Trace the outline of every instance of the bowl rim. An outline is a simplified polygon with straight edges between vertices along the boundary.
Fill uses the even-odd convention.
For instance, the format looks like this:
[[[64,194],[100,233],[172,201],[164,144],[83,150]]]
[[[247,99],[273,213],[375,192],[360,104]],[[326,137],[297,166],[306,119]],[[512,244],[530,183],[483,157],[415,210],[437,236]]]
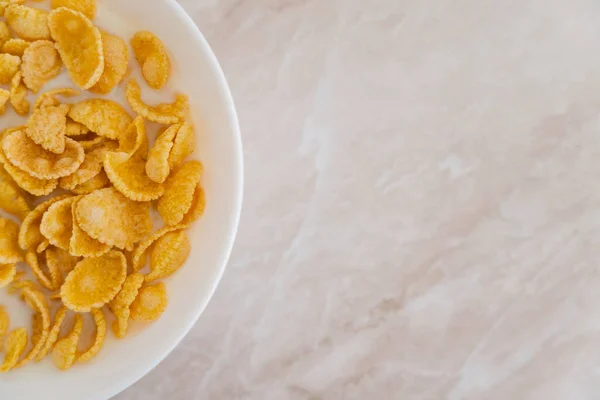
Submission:
[[[138,367],[121,380],[107,386],[95,395],[93,400],[105,400],[117,395],[132,386],[162,362],[180,343],[196,323],[212,298],[222,278],[230,257],[238,230],[242,208],[244,179],[243,156],[243,148],[238,117],[232,93],[221,66],[217,58],[209,44],[194,21],[179,3],[175,0],[161,0],[172,9],[179,20],[193,32],[198,43],[206,57],[212,71],[214,72],[218,87],[222,96],[233,135],[234,167],[235,172],[234,177],[235,197],[233,201],[233,221],[231,231],[226,240],[226,249],[221,256],[220,268],[217,276],[212,283],[209,293],[201,303],[195,304],[194,317],[182,323],[176,338],[170,345],[166,346],[163,352],[157,354],[152,362]]]

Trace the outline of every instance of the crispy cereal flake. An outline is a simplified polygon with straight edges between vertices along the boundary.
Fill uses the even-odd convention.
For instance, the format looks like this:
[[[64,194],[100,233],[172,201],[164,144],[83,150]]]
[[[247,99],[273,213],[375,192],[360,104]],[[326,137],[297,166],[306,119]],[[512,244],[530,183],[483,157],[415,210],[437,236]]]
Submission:
[[[73,203],[72,212],[73,226],[71,239],[70,237],[69,251],[73,256],[94,257],[98,257],[108,252],[111,248],[108,246],[91,237],[84,231],[80,228],[77,222],[75,212],[77,205],[81,198],[77,198]]]
[[[102,75],[104,68],[104,59],[101,36],[100,32],[84,14],[64,7],[60,7],[52,11],[48,18],[48,25],[53,39],[70,76],[73,82],[82,89],[88,89],[96,84]]]
[[[144,158],[148,155],[148,140],[144,121],[142,117],[138,116],[133,121],[127,128],[123,135],[119,139],[119,143],[118,152],[125,153],[130,156],[136,154]]]
[[[149,248],[160,238],[167,233],[186,228],[180,224],[176,226],[166,226],[158,230],[150,235],[140,242],[133,252],[132,257],[132,267],[134,272],[136,272],[143,268],[146,263],[147,259],[147,253]]]
[[[26,135],[24,131],[18,131],[6,136],[2,143],[2,149],[10,162],[17,167],[35,177],[41,179],[54,179],[70,175],[77,170],[84,160],[85,155],[84,150],[77,142],[69,138],[65,138],[65,151],[61,154],[56,154],[46,150],[36,144]]]
[[[161,89],[168,80],[170,76],[171,68],[170,61],[165,46],[159,38],[149,31],[140,31],[135,34],[131,40],[131,44],[137,61],[142,69],[142,74],[148,85],[154,89]]]
[[[0,264],[0,288],[5,287],[10,284],[14,281],[17,273],[16,266],[15,264]],[[1,336],[0,339],[1,341]]]
[[[165,310],[168,302],[166,288],[163,282],[156,284],[144,285],[139,291],[138,295],[130,307],[131,315],[131,319],[138,321],[144,321],[149,322],[157,320]]]
[[[86,154],[83,162],[79,168],[71,175],[61,178],[59,182],[61,188],[68,190],[72,190],[77,186],[88,181],[100,173],[105,156],[107,152],[106,148],[102,147],[94,148]]]
[[[5,89],[0,89],[0,115],[2,115],[5,113],[7,105],[9,101],[10,97],[10,91]]]
[[[51,90],[40,95],[34,104],[34,108],[49,106],[59,106],[61,103],[56,96],[71,97],[79,95],[79,93],[77,90],[69,88],[61,88],[57,89]]]
[[[122,338],[126,336],[130,314],[130,306],[138,295],[138,292],[144,282],[144,276],[138,273],[133,273],[126,278],[121,290],[113,300],[108,305],[116,317],[112,327],[115,334],[118,338]]]
[[[75,319],[71,331],[64,337],[57,341],[52,351],[52,359],[55,366],[61,370],[66,370],[70,369],[76,360],[77,348],[83,328],[83,318],[81,314],[75,314]]]
[[[100,94],[107,94],[111,92],[113,88],[121,82],[126,74],[129,61],[129,50],[125,41],[121,38],[103,31],[101,31],[105,64],[103,73],[99,80],[89,91]]]
[[[112,251],[102,256],[95,258],[86,258],[79,262],[67,277],[60,291],[63,302],[69,309],[79,312],[89,312],[91,309],[101,307],[114,298],[120,290],[122,285],[126,278],[127,270],[127,266],[125,256],[120,252],[116,251]]]
[[[20,262],[24,260],[22,252],[18,244],[19,229],[19,225],[11,220],[4,218],[0,218],[0,264],[7,264]]]
[[[48,180],[44,179],[40,179],[33,177],[28,173],[23,171],[9,162],[4,153],[0,148],[0,161],[3,165],[4,170],[13,180],[19,187],[27,192],[37,196],[42,196],[50,194],[58,185],[58,181],[55,179]]]
[[[58,75],[62,66],[62,61],[59,54],[54,45],[54,43],[48,40],[39,40],[32,43],[28,46],[23,55],[21,70],[23,74],[23,81],[29,89],[36,93],[43,87],[45,83]]]
[[[25,132],[31,140],[46,150],[57,154],[61,154],[65,151],[66,117],[70,106],[63,104],[64,105],[43,107],[34,109],[26,124]]]
[[[48,274],[42,270],[42,266],[40,262],[38,254],[35,251],[31,250],[26,253],[25,259],[31,271],[40,285],[45,288],[49,290],[55,290],[57,289],[56,285],[58,281]]]
[[[164,189],[163,185],[152,181],[146,174],[146,161],[140,157],[136,156],[130,157],[127,153],[111,152],[106,155],[104,162],[104,169],[109,179],[116,189],[131,200],[138,201],[149,201],[157,199],[164,194]]]
[[[22,291],[22,295],[26,303],[35,311],[34,326],[34,332],[31,338],[32,346],[28,353],[15,365],[15,368],[21,367],[35,358],[45,343],[50,331],[50,313],[47,299],[40,291],[29,288],[24,288]]]
[[[182,164],[186,157],[192,154],[195,149],[196,144],[194,131],[192,125],[184,122],[178,130],[174,142],[173,147],[169,154],[168,162],[171,169],[175,168]]]
[[[81,13],[91,20],[95,17],[97,7],[95,0],[51,0],[51,8],[54,9],[61,7],[65,7]]]
[[[82,124],[68,119],[66,125],[66,135],[70,137],[76,137],[88,134],[90,132],[88,128]]]
[[[40,233],[40,226],[44,213],[49,209],[51,205],[68,197],[67,195],[60,195],[52,198],[40,204],[26,216],[21,225],[18,238],[19,247],[24,251],[36,249],[38,245],[45,240],[44,236]]]
[[[101,349],[104,343],[106,336],[106,322],[104,314],[101,307],[96,309],[92,309],[91,311],[96,327],[96,333],[94,342],[89,349],[82,353],[77,357],[76,362],[86,362],[90,360],[96,356]]]
[[[47,238],[50,243],[55,246],[64,250],[69,250],[69,244],[73,229],[72,220],[72,213],[71,209],[73,204],[77,197],[70,197],[52,204],[48,210],[44,214],[41,221],[40,230],[43,236]]]
[[[133,120],[123,107],[114,101],[102,99],[89,99],[73,105],[68,115],[71,119],[82,124],[92,131],[99,135],[113,140],[119,139],[128,128]]]
[[[0,372],[4,373],[9,371],[16,365],[19,358],[24,351],[27,345],[27,330],[24,328],[19,328],[9,333],[5,340],[4,345],[5,358],[3,363],[0,367]]]
[[[146,283],[169,276],[175,272],[184,264],[190,253],[191,249],[191,245],[184,230],[172,232],[166,234],[156,241],[151,251],[150,260],[151,273],[145,276]]]
[[[54,320],[51,326],[45,342],[35,358],[36,361],[40,361],[49,353],[52,348],[56,343],[58,339],[62,325],[67,315],[68,310],[65,306],[61,306],[55,313]]]
[[[151,232],[152,224],[150,217],[150,204],[132,201],[113,188],[107,188],[93,192],[82,199],[78,204],[76,210],[76,216],[78,225],[93,238],[110,246],[115,246],[122,249],[130,247]]]
[[[6,21],[15,33],[21,38],[30,41],[51,39],[48,24],[48,12],[42,10],[29,7],[22,5],[14,4],[6,7],[5,14]]]
[[[0,164],[0,170],[8,175],[9,180],[0,173],[0,209],[8,213],[16,216],[22,221],[30,211],[30,208],[27,200],[18,186],[12,178],[5,172],[4,167]]]
[[[27,98],[28,91],[27,88],[22,81],[22,72],[17,72],[13,77],[11,82],[10,95],[9,99],[10,103],[17,114],[24,116],[28,114],[30,110],[30,104]]]
[[[93,191],[101,189],[107,187],[110,183],[106,174],[103,169],[99,174],[87,181],[79,185],[72,189],[72,192],[79,195],[92,193]]]
[[[186,95],[178,94],[173,104],[164,103],[154,106],[150,106],[144,103],[141,99],[141,88],[135,79],[131,79],[127,85],[126,90],[126,97],[127,101],[134,111],[139,115],[150,121],[165,124],[173,124],[182,121],[185,117],[189,110],[188,98]]]
[[[50,246],[46,251],[46,261],[49,271],[58,271],[59,275],[66,275],[72,271],[77,263],[80,261],[80,258],[69,253],[71,252],[56,247]]]
[[[154,145],[150,150],[148,154],[148,159],[145,167],[146,173],[150,179],[158,183],[164,183],[170,172],[170,166],[168,161],[170,153],[173,147],[173,142],[178,131],[181,126],[180,124],[175,124],[168,128],[163,133],[159,135]]]
[[[0,54],[0,84],[9,84],[17,73],[21,65],[21,59],[17,56],[9,54]]]
[[[15,56],[21,57],[24,55],[25,51],[31,43],[27,41],[20,38],[11,38],[4,42],[2,46],[2,52],[8,54]]]
[[[190,210],[193,200],[195,190],[201,176],[203,169],[202,163],[196,161],[190,161],[181,165],[166,181],[164,194],[159,200],[157,204],[157,210],[167,225],[174,225],[180,223],[183,219],[186,213]]]

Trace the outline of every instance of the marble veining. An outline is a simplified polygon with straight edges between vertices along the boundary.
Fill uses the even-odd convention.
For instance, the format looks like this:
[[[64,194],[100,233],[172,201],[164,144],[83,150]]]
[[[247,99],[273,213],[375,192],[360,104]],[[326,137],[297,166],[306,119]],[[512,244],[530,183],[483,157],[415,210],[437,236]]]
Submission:
[[[238,106],[245,149],[246,191],[240,231],[228,270],[212,302],[190,334],[165,361],[116,400],[282,399],[541,400],[597,400],[600,388],[600,184],[600,1],[588,0],[180,0],[211,43],[224,68]]]

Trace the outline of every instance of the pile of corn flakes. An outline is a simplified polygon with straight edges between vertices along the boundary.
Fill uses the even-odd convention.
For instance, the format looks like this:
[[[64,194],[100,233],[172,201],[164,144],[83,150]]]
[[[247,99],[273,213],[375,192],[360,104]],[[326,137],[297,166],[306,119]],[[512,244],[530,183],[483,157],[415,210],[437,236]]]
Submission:
[[[124,338],[132,321],[150,322],[159,319],[167,305],[166,287],[160,280],[173,274],[184,264],[191,250],[186,229],[203,214],[206,200],[200,183],[203,167],[199,161],[185,161],[195,149],[194,128],[185,119],[189,110],[188,97],[180,93],[170,102],[150,106],[143,100],[139,83],[134,78],[125,82],[130,63],[128,44],[123,38],[100,29],[93,22],[97,9],[95,0],[51,0],[51,12],[24,5],[24,0],[0,0],[0,69],[0,83],[10,87],[0,90],[0,116],[10,106],[17,114],[27,117],[25,125],[7,128],[0,133],[0,209],[15,218],[0,218],[0,287],[21,299],[33,313],[31,335],[25,327],[11,327],[9,311],[0,304],[0,351],[4,353],[0,372],[5,372],[50,357],[57,368],[65,370],[77,363],[89,361],[101,350],[106,336],[107,319],[116,337]],[[159,90],[168,82],[171,72],[169,55],[161,40],[150,32],[141,31],[128,40],[148,87]],[[136,115],[131,115],[119,103],[98,97],[76,102],[68,101],[84,90],[100,95],[111,93],[116,87],[123,87],[127,102]],[[60,74],[64,67],[76,88],[61,88],[41,93],[32,105],[28,100],[28,94],[41,92],[45,85]],[[151,149],[146,131],[146,121],[164,125]],[[164,222],[164,226],[154,231],[151,216],[153,206]],[[95,325],[93,338],[84,338],[86,320]]]

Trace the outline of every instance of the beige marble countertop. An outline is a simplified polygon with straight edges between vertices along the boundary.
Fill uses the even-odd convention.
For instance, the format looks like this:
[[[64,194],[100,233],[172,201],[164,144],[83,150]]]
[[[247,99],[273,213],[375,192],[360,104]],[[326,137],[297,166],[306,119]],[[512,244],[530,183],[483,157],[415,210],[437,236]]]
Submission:
[[[600,2],[592,0],[181,0],[210,42],[223,65],[238,106],[245,148],[246,192],[238,241],[225,277],[209,307],[181,345],[154,371],[115,399],[122,400],[281,399],[521,400],[597,400],[600,384]]]

